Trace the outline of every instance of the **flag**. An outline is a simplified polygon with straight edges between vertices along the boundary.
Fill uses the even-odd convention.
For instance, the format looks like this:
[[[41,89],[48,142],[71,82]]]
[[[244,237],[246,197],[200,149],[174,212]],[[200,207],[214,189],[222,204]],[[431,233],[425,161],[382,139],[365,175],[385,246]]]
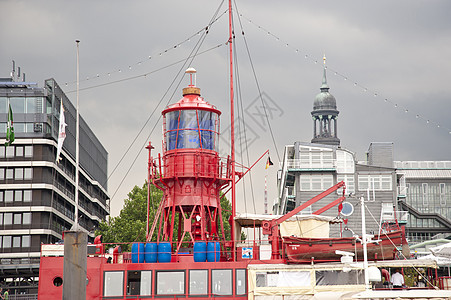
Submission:
[[[13,117],[12,110],[10,105],[9,103],[8,120],[7,126],[6,139],[5,146],[8,146],[12,144],[15,139],[13,123]]]
[[[57,149],[56,162],[59,162],[61,158],[60,156],[62,149],[63,143],[66,137],[65,127],[68,125],[65,123],[64,110],[62,100],[61,98],[60,114],[59,127],[58,142]]]
[[[271,162],[269,155],[268,157],[265,169],[269,168],[268,167],[273,165],[272,160]]]

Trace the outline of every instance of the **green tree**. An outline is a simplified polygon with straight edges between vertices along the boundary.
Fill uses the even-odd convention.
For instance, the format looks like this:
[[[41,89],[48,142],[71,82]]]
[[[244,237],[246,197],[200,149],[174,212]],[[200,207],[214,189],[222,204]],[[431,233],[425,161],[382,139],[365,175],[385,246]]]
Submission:
[[[96,235],[103,235],[103,243],[124,243],[138,241],[143,242],[146,238],[147,206],[147,183],[144,183],[142,188],[135,186],[128,194],[128,198],[125,199],[123,208],[118,216],[114,217],[109,217],[107,221],[103,221],[99,224],[99,228],[96,232]],[[162,198],[162,192],[151,184],[151,207],[149,217],[151,223],[154,219],[156,210]]]
[[[103,235],[103,243],[110,243],[114,244],[119,243],[142,242],[146,241],[146,222],[147,218],[146,214],[147,208],[147,181],[141,188],[136,186],[128,193],[128,197],[124,202],[124,206],[119,215],[115,217],[111,217],[107,220],[100,223],[95,235]],[[163,196],[163,192],[151,184],[151,206],[149,219],[151,227],[155,218],[155,214]],[[221,200],[222,213],[224,228],[226,239],[230,239],[230,229],[229,218],[231,214],[231,202],[224,196]],[[156,240],[156,231],[159,229],[157,224],[152,240]],[[176,218],[174,228],[177,230],[178,219]],[[122,250],[126,251],[131,250],[124,245]],[[174,235],[176,238],[177,234],[175,231]]]

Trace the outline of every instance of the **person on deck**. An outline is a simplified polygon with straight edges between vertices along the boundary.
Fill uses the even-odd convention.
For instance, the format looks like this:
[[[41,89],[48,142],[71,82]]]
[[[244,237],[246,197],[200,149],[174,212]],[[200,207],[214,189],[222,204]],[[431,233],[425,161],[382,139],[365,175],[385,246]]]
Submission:
[[[391,282],[393,286],[393,288],[402,288],[404,284],[404,277],[399,271],[399,269],[396,269],[394,274],[393,274],[391,278]]]
[[[8,300],[9,298],[9,289],[6,289],[6,290],[2,296],[0,293],[0,297],[5,300]]]

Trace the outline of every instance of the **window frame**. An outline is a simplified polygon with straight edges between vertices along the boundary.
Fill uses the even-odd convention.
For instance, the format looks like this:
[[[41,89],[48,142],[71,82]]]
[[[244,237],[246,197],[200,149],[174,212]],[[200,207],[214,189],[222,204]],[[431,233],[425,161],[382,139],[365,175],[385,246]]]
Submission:
[[[233,269],[211,269],[211,280],[210,293],[212,296],[213,297],[220,297],[225,296],[223,297],[232,296],[234,292],[233,285],[234,284],[233,279],[234,274]],[[219,271],[229,271],[230,273],[230,293],[228,294],[221,294],[215,293],[214,285],[215,283],[214,273]]]
[[[186,288],[187,290],[186,283],[186,270],[155,270],[155,281],[154,292],[155,296],[164,297],[170,297],[176,295],[186,295]],[[164,273],[183,273],[183,292],[179,293],[166,293],[160,294],[158,289],[158,285],[159,275]]]
[[[188,296],[194,297],[192,296],[202,296],[200,297],[208,296],[209,294],[209,270],[207,269],[189,269],[188,272]],[[206,276],[206,280],[205,284],[206,292],[205,294],[193,293],[191,291],[191,282],[192,272],[201,272],[199,271],[205,272]]]
[[[247,285],[248,276],[247,269],[237,269],[239,268],[235,269],[235,291],[234,291],[236,296],[241,296],[246,295],[248,294]],[[238,288],[238,272],[240,271],[244,271],[244,293],[239,293]]]
[[[124,296],[124,289],[125,275],[125,271],[104,271],[103,274],[103,297],[119,297],[123,298]],[[122,294],[118,295],[106,295],[106,281],[107,277],[106,275],[110,273],[119,273],[122,275],[121,282],[122,290],[121,288]]]

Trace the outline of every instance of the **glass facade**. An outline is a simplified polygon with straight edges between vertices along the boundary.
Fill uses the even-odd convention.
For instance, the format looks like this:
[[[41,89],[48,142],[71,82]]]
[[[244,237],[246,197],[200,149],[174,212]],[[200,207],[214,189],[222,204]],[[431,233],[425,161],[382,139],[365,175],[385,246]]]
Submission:
[[[407,184],[407,188],[408,187],[406,200],[407,204],[413,207],[417,210],[422,213],[435,213],[439,214],[448,219],[451,220],[451,207],[449,207],[451,203],[451,184],[447,183],[431,183],[433,182],[426,183],[422,182],[412,183],[412,182]]]

